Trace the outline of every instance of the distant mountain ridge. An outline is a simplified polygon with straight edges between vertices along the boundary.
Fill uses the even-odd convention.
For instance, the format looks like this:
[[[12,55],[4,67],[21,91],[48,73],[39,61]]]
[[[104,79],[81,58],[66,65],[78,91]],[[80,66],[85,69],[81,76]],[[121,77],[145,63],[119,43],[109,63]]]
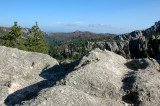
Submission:
[[[54,38],[59,39],[59,37],[62,41],[63,39],[66,40],[70,40],[68,41],[75,39],[90,39],[90,38],[94,39],[103,38],[110,37],[114,37],[117,35],[113,34],[102,34],[104,33],[100,34],[97,34],[92,32],[86,31],[82,32],[84,31],[74,31],[76,32],[68,33],[48,33],[47,36],[51,38]]]

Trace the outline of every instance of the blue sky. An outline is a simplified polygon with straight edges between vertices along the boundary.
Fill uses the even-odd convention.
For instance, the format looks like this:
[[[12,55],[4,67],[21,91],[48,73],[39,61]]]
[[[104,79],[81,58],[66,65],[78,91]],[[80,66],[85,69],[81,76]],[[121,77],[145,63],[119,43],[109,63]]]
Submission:
[[[131,31],[141,29],[139,30],[145,29],[153,25],[155,22],[160,20],[160,0],[0,0],[0,11],[1,9],[0,18],[0,26],[4,26],[8,27],[12,26],[14,21],[18,21],[18,24],[24,27],[32,27],[37,20],[40,27],[43,31],[50,32],[72,32],[76,30],[96,32],[97,33],[114,33],[118,34],[130,32]]]

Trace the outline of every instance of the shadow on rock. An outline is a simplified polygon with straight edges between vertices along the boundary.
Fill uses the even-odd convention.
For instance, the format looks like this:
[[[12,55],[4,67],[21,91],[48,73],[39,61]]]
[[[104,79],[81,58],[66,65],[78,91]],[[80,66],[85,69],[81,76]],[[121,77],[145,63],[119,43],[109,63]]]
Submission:
[[[136,106],[138,105],[137,98],[136,99],[137,95],[137,94],[136,92],[132,92],[131,90],[133,86],[133,85],[135,82],[136,78],[135,74],[138,70],[139,69],[143,69],[147,68],[149,64],[147,63],[145,59],[140,59],[142,60],[137,59],[133,59],[135,60],[132,60],[128,62],[125,64],[127,67],[128,68],[132,70],[133,71],[131,71],[124,75],[123,80],[122,79],[123,84],[121,88],[122,89],[124,90],[125,94],[126,95],[122,96],[122,100],[127,103],[130,104],[134,104]]]
[[[126,93],[123,97],[122,95],[122,100],[127,103],[132,104],[134,104],[136,100],[135,99],[135,93],[130,92],[131,88],[132,90],[133,84],[135,81],[134,71],[130,72],[128,74],[124,75],[124,77],[122,81],[123,82],[123,86],[120,88],[123,89]]]
[[[133,60],[132,60],[128,62],[124,65],[128,66],[126,67],[132,70],[142,69],[146,69],[149,65],[149,63],[145,60],[147,59],[135,59]]]
[[[65,77],[69,72],[70,71],[65,71],[58,65],[56,65],[51,68],[47,69],[47,67],[43,69],[43,70],[39,76],[43,77],[45,80],[39,82],[32,85],[26,87],[22,89],[18,90],[15,92],[9,95],[8,96],[5,100],[5,104],[8,106],[19,104],[22,104],[22,101],[24,101],[32,99],[36,97],[40,91],[46,88],[47,88],[51,87],[55,85],[57,81],[59,81]]]

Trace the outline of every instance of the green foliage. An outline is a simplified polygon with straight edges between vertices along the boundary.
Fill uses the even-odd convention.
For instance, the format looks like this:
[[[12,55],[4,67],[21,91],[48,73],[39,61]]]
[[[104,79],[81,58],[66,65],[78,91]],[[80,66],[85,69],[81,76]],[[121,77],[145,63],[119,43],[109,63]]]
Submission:
[[[157,55],[160,54],[160,40],[158,39],[156,39],[152,40],[152,38],[149,42],[150,46],[150,49],[146,52],[148,53],[147,56],[154,58],[156,58]]]
[[[3,45],[9,47],[14,47],[18,48],[24,45],[21,44],[20,46],[19,43],[21,42],[21,38],[22,32],[21,31],[21,27],[17,25],[17,23],[15,20],[14,25],[15,26],[12,26],[9,32],[10,33],[6,33],[2,36],[1,37],[1,45]]]
[[[62,42],[56,39],[47,39],[50,37],[46,37],[48,38],[46,39],[49,47],[49,55],[50,55],[55,58],[59,60],[67,59],[74,60],[80,59],[82,56],[86,54],[90,51],[95,48],[105,49],[105,46],[101,46],[97,43],[95,42],[101,41],[105,42],[104,39],[99,39],[98,37],[98,40],[94,39],[75,39],[69,42]],[[65,49],[69,50],[66,53]],[[89,42],[92,44],[87,43]]]
[[[27,40],[28,40],[27,43],[27,47],[28,51],[38,52],[48,54],[48,50],[47,45],[45,42],[43,37],[45,36],[43,32],[39,29],[37,22],[35,23],[37,24],[32,27],[32,33],[31,31],[32,36],[29,36]]]
[[[147,39],[148,40],[153,40],[152,37],[154,35],[156,39],[159,34],[159,31],[151,31],[149,32],[145,32],[144,35]]]
[[[27,51],[26,39],[21,37],[19,40],[19,45],[18,49]]]
[[[17,22],[14,22],[14,26],[11,27],[9,33],[5,33],[0,39],[1,39],[0,41],[1,45],[3,45],[9,47],[13,47],[23,50],[35,52],[46,53],[47,55],[48,51],[47,44],[45,42],[43,36],[44,38],[44,34],[39,28],[37,22],[35,23],[37,24],[32,27],[32,29],[31,36],[27,37],[29,36],[25,36],[23,35],[22,37],[21,27],[17,25]]]

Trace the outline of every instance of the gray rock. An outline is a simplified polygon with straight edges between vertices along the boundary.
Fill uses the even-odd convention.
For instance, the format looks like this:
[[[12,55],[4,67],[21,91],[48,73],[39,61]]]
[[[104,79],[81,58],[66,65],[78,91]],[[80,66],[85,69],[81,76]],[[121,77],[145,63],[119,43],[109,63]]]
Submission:
[[[126,66],[130,69],[134,71],[129,71],[129,73],[125,75],[124,74],[123,85],[122,90],[123,88],[125,92],[127,94],[122,97],[123,101],[128,102],[126,103],[137,105],[144,106],[148,105],[149,106],[155,105],[153,106],[159,106],[160,104],[160,89],[159,85],[160,81],[160,77],[159,69],[160,69],[159,65],[156,60],[152,59],[149,59],[145,58],[147,59],[143,59],[129,60],[126,64]]]
[[[91,51],[88,55],[83,57],[74,71],[68,74],[65,78],[60,81],[57,82],[57,86],[55,87],[49,88],[41,91],[35,99],[32,99],[23,103],[23,105],[52,105],[52,104],[61,106],[68,105],[75,106],[73,105],[79,106],[83,105],[92,106],[104,105],[104,106],[108,105],[109,106],[123,105],[121,99],[122,94],[123,96],[123,91],[121,91],[121,88],[122,84],[121,80],[123,76],[128,70],[125,66],[126,61],[123,57],[116,54],[112,52],[107,51],[103,51],[99,49],[94,49],[96,50]],[[118,59],[120,61],[114,61]]]
[[[116,42],[107,42],[106,44],[106,48],[111,51],[118,51],[119,49],[119,48]]]
[[[160,84],[159,86],[160,82],[160,73],[153,70],[139,70],[135,72],[134,72],[133,76],[130,78],[132,82],[129,95],[131,96],[134,101],[136,105],[145,106],[159,106],[160,104]]]
[[[128,68],[132,67],[134,70],[143,69],[152,70],[159,71],[160,69],[159,63],[154,59],[152,58],[145,58],[141,59],[134,59],[128,60],[128,64],[127,62],[128,66]]]
[[[42,91],[39,94],[36,98],[29,101],[24,102],[24,105],[46,105],[57,104],[61,106],[66,105],[75,105],[79,106],[83,105],[88,106],[106,105],[110,106],[123,105],[121,99],[123,92],[121,89],[122,84],[121,80],[123,76],[128,70],[126,66],[125,65],[126,61],[123,57],[116,54],[112,52],[107,51],[103,51],[99,49],[94,49],[96,50],[91,51],[88,55],[83,57],[74,71],[68,74],[65,78],[60,81],[57,82],[57,87],[50,88]],[[118,59],[120,61],[115,61]]]
[[[138,39],[134,39],[130,40],[129,45],[129,49],[131,54],[131,58],[140,58],[144,57],[144,52],[148,50],[148,43],[145,38],[146,37],[139,37]]]
[[[10,105],[39,106],[49,106],[53,105],[64,106],[103,106],[110,106],[137,105],[153,105],[158,106],[160,103],[160,89],[159,85],[160,81],[159,68],[159,64],[153,59],[136,59],[128,60],[121,56],[109,51],[105,50],[96,49],[92,51],[87,55],[80,60],[74,64],[78,64],[74,69],[73,71],[65,71],[61,68],[56,60],[47,55],[38,53],[28,52],[23,51],[16,49],[0,46],[0,53],[2,54],[0,57],[0,97],[1,95],[0,104],[1,106]],[[122,44],[118,44],[119,48],[124,46]]]
[[[44,90],[39,93],[38,97],[29,101],[24,102],[22,105],[27,106],[51,106],[55,105],[60,106],[107,106],[119,106],[122,104],[112,100],[106,100],[102,98],[95,97],[87,94],[82,91],[70,86],[57,86],[55,87],[49,88]]]
[[[138,30],[136,31],[134,31],[130,33],[131,37],[134,38],[138,38],[143,36],[143,35],[142,31]]]
[[[98,49],[94,49],[96,50],[91,51],[88,56],[84,56],[77,67],[76,68],[77,70],[72,72],[63,80],[66,85],[72,86],[89,94],[92,95],[99,97],[105,98],[109,98],[114,100],[120,100],[121,95],[121,91],[120,91],[122,84],[121,79],[123,76],[123,75],[127,70],[127,69],[124,64],[125,64],[126,60],[121,56],[115,54],[115,53],[107,51],[102,51]],[[114,61],[118,59],[120,61]]]
[[[2,46],[0,46],[0,87],[1,88],[0,93],[0,97],[1,97],[0,101],[0,105],[4,105],[4,101],[7,97],[8,95],[12,95],[15,91],[20,90],[31,85],[33,85],[39,82],[44,80],[44,78],[39,75],[44,71],[59,65],[59,64],[56,60],[51,57],[47,55],[38,53],[22,51],[15,48],[9,48]],[[24,92],[18,92],[17,96],[18,95],[22,97],[20,98],[25,98],[25,94],[22,93],[27,92],[33,92],[31,91],[35,88],[36,90],[36,85],[34,86],[32,86],[33,89],[28,88],[24,90],[22,91]],[[9,100],[12,104],[12,99],[15,100],[12,98]],[[51,77],[51,76],[46,74],[46,77]],[[9,105],[8,103],[10,102],[6,103]]]
[[[95,43],[102,48],[105,47],[105,42],[103,41],[99,41]]]
[[[112,51],[126,58],[132,58],[130,56],[129,43],[127,42],[107,42],[105,46],[107,50]]]

